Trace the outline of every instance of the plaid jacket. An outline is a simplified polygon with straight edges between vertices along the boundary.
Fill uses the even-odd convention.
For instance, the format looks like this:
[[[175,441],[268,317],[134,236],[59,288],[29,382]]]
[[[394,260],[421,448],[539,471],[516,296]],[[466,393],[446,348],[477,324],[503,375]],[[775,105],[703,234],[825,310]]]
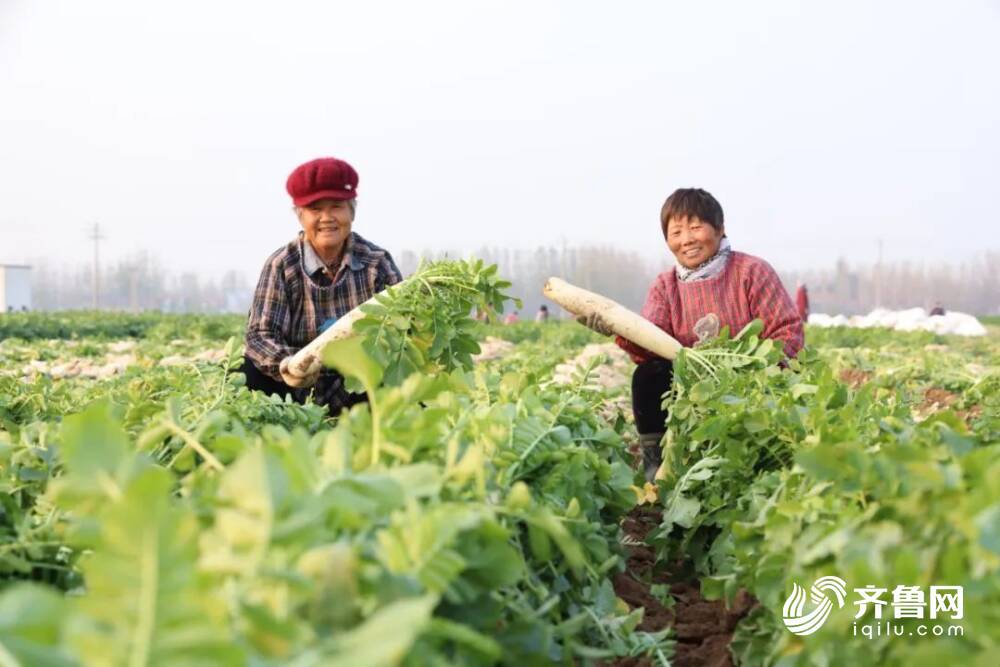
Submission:
[[[348,239],[343,259],[334,280],[330,278],[322,262],[300,232],[298,237],[271,255],[266,261],[256,288],[246,331],[246,354],[262,373],[280,381],[279,365],[281,360],[305,346],[334,321],[388,286],[401,281],[401,274],[388,252],[352,232]],[[343,379],[339,374],[325,370],[314,388],[294,390],[296,398],[303,399],[312,391],[316,402],[328,405],[332,414],[336,414],[343,405],[347,395],[343,389]]]
[[[782,342],[787,356],[795,356],[804,344],[804,337],[802,321],[791,298],[772,267],[764,260],[744,253],[733,252],[722,273],[714,277],[692,282],[679,282],[673,269],[661,273],[650,289],[641,315],[658,326],[688,348],[699,340],[693,329],[697,321],[709,313],[716,313],[722,327],[728,325],[733,336],[754,319],[760,318],[765,323],[761,336]],[[615,341],[638,363],[653,358],[654,354],[618,336]]]

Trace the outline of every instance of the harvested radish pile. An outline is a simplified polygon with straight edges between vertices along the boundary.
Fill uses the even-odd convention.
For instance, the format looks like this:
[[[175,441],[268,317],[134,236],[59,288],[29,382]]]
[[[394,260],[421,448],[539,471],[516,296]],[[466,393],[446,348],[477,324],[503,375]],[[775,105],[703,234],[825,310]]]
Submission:
[[[508,341],[492,336],[488,336],[479,344],[480,352],[473,356],[473,360],[477,362],[491,361],[503,358],[507,354],[514,349],[515,345]]]
[[[569,384],[580,370],[587,367],[596,361],[600,362],[594,368],[589,379],[601,387],[607,389],[619,388],[629,383],[633,366],[626,353],[614,343],[588,344],[574,357],[557,366],[553,373],[553,381],[562,384]]]
[[[931,315],[922,308],[915,308],[899,311],[895,311],[879,308],[866,315],[850,316],[838,315],[832,316],[822,313],[814,313],[809,316],[809,325],[816,327],[833,327],[842,326],[858,328],[887,328],[899,331],[929,331],[941,335],[984,336],[988,333],[986,328],[975,316],[955,311],[949,311],[942,315]]]

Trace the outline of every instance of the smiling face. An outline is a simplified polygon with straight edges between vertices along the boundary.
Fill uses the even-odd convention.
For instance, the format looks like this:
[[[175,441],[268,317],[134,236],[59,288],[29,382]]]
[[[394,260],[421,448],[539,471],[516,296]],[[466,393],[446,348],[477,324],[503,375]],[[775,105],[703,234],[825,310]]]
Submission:
[[[353,221],[353,209],[350,202],[345,200],[322,199],[295,210],[304,232],[305,237],[324,261],[331,261],[337,255],[350,234]]]
[[[724,235],[724,228],[716,229],[710,224],[695,216],[684,216],[682,217],[672,217],[668,220],[665,232],[665,237],[669,248],[679,263],[685,268],[692,269],[702,264],[715,255],[718,250]]]

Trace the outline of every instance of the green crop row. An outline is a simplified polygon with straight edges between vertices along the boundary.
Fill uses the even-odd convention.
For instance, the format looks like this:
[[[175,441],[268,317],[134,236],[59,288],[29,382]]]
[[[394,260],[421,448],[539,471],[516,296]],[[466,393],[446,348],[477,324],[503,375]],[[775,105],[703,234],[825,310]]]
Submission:
[[[639,632],[643,612],[616,599],[610,580],[625,567],[620,524],[636,502],[634,475],[622,439],[632,439],[626,419],[602,417],[628,385],[593,383],[601,356],[556,384],[552,371],[587,344],[609,342],[571,322],[482,325],[467,318],[470,310],[499,310],[507,284],[480,263],[445,263],[422,268],[423,279],[385,296],[359,327],[363,337],[330,348],[326,359],[371,399],[335,420],[314,404],[298,405],[247,391],[240,376],[242,317],[14,314],[0,317],[0,431],[0,662],[17,665],[216,664],[250,665],[589,664],[629,656],[666,664],[672,649],[666,632]],[[727,334],[679,360],[669,406],[666,473],[657,488],[663,523],[650,537],[661,566],[679,577],[701,578],[703,595],[725,599],[748,589],[760,603],[738,627],[731,648],[740,665],[990,664],[1000,649],[1000,350],[993,339],[854,329],[809,329],[807,351],[783,367],[776,348],[750,328],[731,341]],[[792,635],[781,618],[791,592],[829,574],[843,578],[851,588],[952,585],[965,590],[962,636],[868,639],[854,630],[876,620],[847,603],[810,636]],[[50,367],[78,357],[104,362],[121,338],[131,338],[134,363],[108,379],[58,379]],[[472,363],[487,335],[517,344],[489,362]],[[221,348],[217,361],[194,358],[203,347]],[[904,632],[916,631],[918,620],[903,619]],[[185,364],[159,363],[180,354]]]
[[[145,338],[162,341],[191,338],[223,341],[233,336],[241,336],[246,317],[239,315],[198,315],[190,314],[176,315],[148,312],[132,314],[103,311],[70,311],[53,313],[34,312],[0,314],[0,341],[13,338],[29,341],[47,339],[77,340],[87,338],[102,340],[132,338]]]
[[[689,364],[679,363],[669,404],[666,475],[659,488],[664,520],[653,541],[664,566],[683,559],[701,579],[705,596],[732,598],[739,589],[749,590],[761,604],[739,627],[731,649],[739,664],[842,665],[993,664],[1000,651],[1000,378],[996,368],[982,367],[943,377],[966,407],[976,406],[964,416],[951,409],[937,409],[931,414],[917,414],[909,385],[927,369],[911,355],[904,364],[895,351],[866,356],[873,378],[850,386],[839,378],[826,350],[807,349],[785,368],[765,341],[748,336],[707,346],[729,354],[712,377]],[[868,637],[855,631],[857,625],[878,624],[874,607],[857,616],[858,607],[834,609],[823,628],[807,636],[794,635],[782,624],[795,583],[806,589],[823,576],[841,577],[851,588],[908,586],[927,592],[934,585],[960,586],[964,591],[964,615],[958,615],[962,636],[921,636],[918,628],[927,618],[895,620],[905,636]],[[884,382],[877,370],[889,358],[907,370]],[[933,374],[942,370],[932,365],[946,351],[934,350],[927,359]]]
[[[637,631],[643,611],[629,609],[614,594],[610,578],[624,567],[619,522],[634,504],[633,475],[618,431],[598,416],[603,395],[589,387],[585,368],[567,385],[542,384],[540,375],[471,366],[477,347],[467,315],[473,306],[490,307],[502,301],[505,284],[483,265],[450,263],[426,268],[423,278],[443,281],[433,291],[415,283],[385,295],[359,327],[362,336],[329,347],[326,358],[370,398],[333,421],[318,406],[287,403],[247,391],[238,372],[240,349],[231,339],[223,362],[134,369],[103,381],[0,378],[0,481],[5,491],[0,523],[0,645],[5,663],[27,665],[444,665],[588,663],[617,656],[649,656],[666,665],[671,643],[666,634]]]

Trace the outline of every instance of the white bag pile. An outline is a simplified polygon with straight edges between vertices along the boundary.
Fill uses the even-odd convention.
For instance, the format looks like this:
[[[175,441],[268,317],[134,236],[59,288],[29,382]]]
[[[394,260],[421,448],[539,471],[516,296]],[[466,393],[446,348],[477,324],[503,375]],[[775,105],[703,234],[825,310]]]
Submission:
[[[878,308],[866,315],[847,317],[839,314],[834,316],[821,313],[812,313],[808,319],[808,325],[822,327],[844,326],[858,328],[884,327],[899,331],[930,331],[936,334],[947,334],[967,336],[982,336],[987,334],[986,328],[973,316],[965,313],[950,311],[943,315],[930,316],[924,309],[920,307],[898,311]]]

